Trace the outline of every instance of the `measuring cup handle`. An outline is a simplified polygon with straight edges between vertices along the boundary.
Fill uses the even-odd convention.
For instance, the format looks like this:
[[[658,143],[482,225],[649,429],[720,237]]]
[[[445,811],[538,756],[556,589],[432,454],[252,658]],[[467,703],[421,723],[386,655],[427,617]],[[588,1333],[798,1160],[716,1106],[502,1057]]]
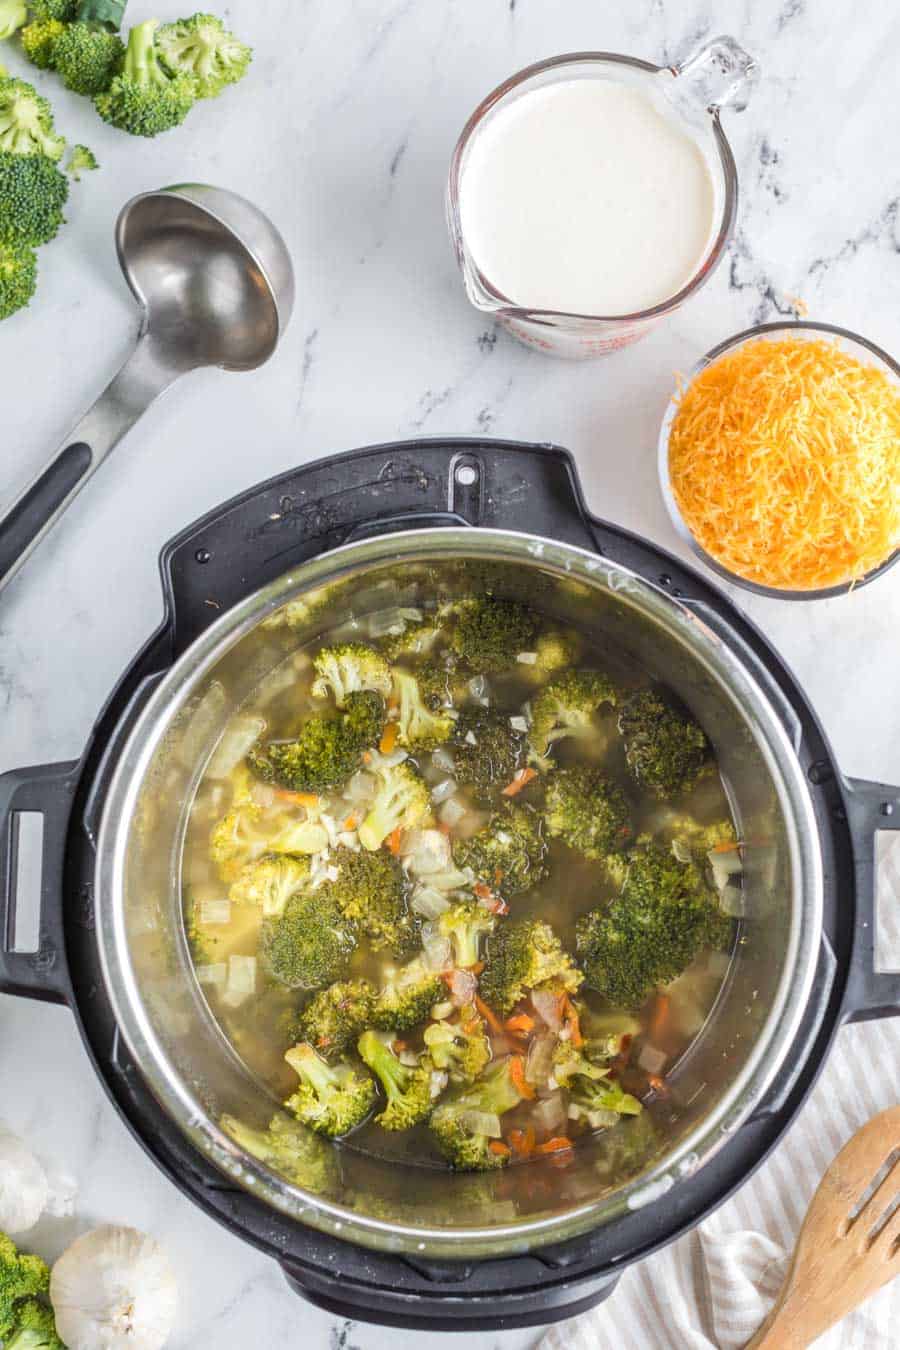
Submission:
[[[675,79],[670,88],[670,95],[697,111],[716,113],[727,107],[740,112],[746,107],[759,76],[759,66],[755,59],[731,37],[719,36],[704,44],[683,61],[668,68]]]
[[[103,393],[66,439],[62,447],[0,516],[0,590],[10,581],[118,442],[143,413],[182,371],[161,360],[148,333],[142,339]]]

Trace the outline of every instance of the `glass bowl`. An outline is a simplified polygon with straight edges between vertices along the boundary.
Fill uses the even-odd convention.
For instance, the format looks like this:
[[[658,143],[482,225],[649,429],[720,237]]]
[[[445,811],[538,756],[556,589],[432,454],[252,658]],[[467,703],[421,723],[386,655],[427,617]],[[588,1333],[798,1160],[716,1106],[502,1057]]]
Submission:
[[[690,371],[682,389],[674,391],[662,420],[658,444],[658,469],[661,492],[672,523],[678,535],[708,568],[735,585],[760,595],[789,600],[808,600],[830,598],[858,589],[882,575],[898,561],[900,551],[899,547],[878,566],[857,580],[822,588],[792,589],[767,586],[746,578],[731,570],[705,550],[693,534],[680,511],[671,486],[669,471],[669,444],[671,429],[683,394],[700,372],[723,356],[753,341],[761,339],[772,340],[788,337],[812,340],[830,339],[849,355],[863,363],[884,371],[892,381],[900,387],[900,366],[885,351],[866,339],[845,329],[824,323],[789,321],[762,325],[743,331],[719,344],[703,356]]]

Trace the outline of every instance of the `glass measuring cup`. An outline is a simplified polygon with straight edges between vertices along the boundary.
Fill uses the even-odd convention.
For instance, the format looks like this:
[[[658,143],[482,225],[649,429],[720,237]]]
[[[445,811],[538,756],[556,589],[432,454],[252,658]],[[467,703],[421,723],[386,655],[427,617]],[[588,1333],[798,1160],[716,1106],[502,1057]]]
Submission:
[[[603,52],[585,52],[558,56],[529,67],[510,77],[483,100],[467,122],[452,155],[447,192],[448,226],[469,299],[477,309],[493,314],[517,339],[538,350],[568,359],[586,359],[603,355],[639,339],[665,315],[671,313],[705,283],[721,259],[734,227],[739,189],[733,156],[718,117],[725,106],[740,112],[746,105],[758,72],[755,60],[730,37],[719,37],[705,44],[683,63],[663,68],[635,58]],[[479,135],[499,111],[531,91],[567,81],[596,79],[622,83],[647,93],[661,111],[691,137],[704,157],[713,184],[715,226],[694,274],[675,294],[649,309],[627,314],[602,315],[527,308],[501,292],[479,267],[464,233],[461,197],[468,156]]]

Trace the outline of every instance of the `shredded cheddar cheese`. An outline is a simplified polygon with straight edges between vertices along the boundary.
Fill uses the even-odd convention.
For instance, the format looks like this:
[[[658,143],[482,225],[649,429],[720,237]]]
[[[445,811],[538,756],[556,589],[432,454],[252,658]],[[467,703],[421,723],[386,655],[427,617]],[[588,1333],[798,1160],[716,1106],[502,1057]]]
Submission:
[[[756,583],[780,589],[816,589],[856,581],[885,561],[900,545],[900,388],[885,372],[856,360],[831,341],[788,338],[752,341],[712,363],[682,393],[670,433],[669,469],[672,491],[684,521],[702,547],[730,571]]]

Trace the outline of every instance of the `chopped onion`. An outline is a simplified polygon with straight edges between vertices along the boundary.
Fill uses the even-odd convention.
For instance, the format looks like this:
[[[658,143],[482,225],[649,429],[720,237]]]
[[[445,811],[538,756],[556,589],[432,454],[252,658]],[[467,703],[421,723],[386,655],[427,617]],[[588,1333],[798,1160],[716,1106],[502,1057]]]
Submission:
[[[516,715],[509,718],[511,728],[516,731],[526,733],[529,727],[529,723],[525,717],[521,715]]]
[[[691,848],[682,839],[676,839],[672,841],[671,850],[676,859],[683,864],[687,864],[691,862],[693,857]]]
[[[408,1067],[418,1067],[419,1060],[418,1055],[413,1051],[405,1050],[398,1053],[398,1058],[401,1064]]]
[[[637,1062],[640,1068],[644,1069],[647,1073],[654,1075],[660,1074],[668,1060],[668,1056],[657,1048],[649,1044],[645,1044],[642,1048]]]
[[[221,985],[226,982],[228,971],[228,963],[223,962],[211,964],[195,966],[195,972],[198,982],[202,985]]]
[[[430,1015],[433,1020],[438,1021],[444,1020],[454,1013],[454,1005],[450,999],[439,1002],[433,1005],[431,1009]]]
[[[450,939],[439,933],[436,923],[430,922],[423,925],[422,932],[422,941],[425,960],[430,969],[439,972],[449,969],[452,964],[452,948]]]
[[[536,664],[538,657],[537,652],[533,651],[524,651],[518,653],[516,657],[517,662],[526,665],[532,665]]]
[[[455,766],[453,758],[449,751],[443,747],[439,747],[431,753],[431,760],[434,765],[445,773],[451,774],[455,771]]]
[[[473,698],[480,701],[486,697],[487,691],[487,683],[486,678],[483,674],[479,674],[470,679],[468,683],[469,690]]]
[[[414,912],[418,913],[431,920],[436,919],[450,907],[450,900],[446,894],[429,886],[422,884],[415,888],[412,895],[411,906]]]
[[[199,920],[201,924],[216,924],[222,925],[230,923],[231,913],[231,906],[229,898],[205,899],[199,903]]]
[[[415,874],[424,876],[450,868],[452,864],[451,842],[442,831],[435,829],[422,829],[408,832],[404,839],[403,858],[404,865]]]
[[[440,781],[432,790],[431,794],[433,801],[437,804],[443,802],[453,795],[457,788],[457,783],[454,778],[449,777]]]
[[[473,1002],[478,986],[477,979],[471,971],[457,968],[453,973],[449,984],[451,997],[455,1006],[462,1007]]]
[[[439,819],[452,829],[466,815],[467,807],[455,797],[450,797],[442,804],[438,813]]]
[[[221,1000],[230,1007],[238,1007],[256,992],[257,959],[253,956],[233,955],[229,958],[226,988]]]
[[[540,1101],[532,1110],[531,1117],[535,1127],[544,1131],[550,1136],[557,1134],[565,1127],[567,1117],[566,1110],[561,1092],[558,1091]]]
[[[340,846],[347,848],[355,852],[359,852],[361,847],[359,842],[358,833],[354,830],[339,832],[336,837],[336,843]]]
[[[549,1028],[554,1031],[559,1031],[562,1025],[560,1002],[557,996],[545,990],[535,990],[530,997],[535,1010]]]
[[[443,1071],[432,1071],[429,1084],[429,1093],[432,1100],[436,1100],[445,1089],[449,1080],[449,1074]]]
[[[533,1038],[529,1046],[525,1067],[525,1076],[528,1082],[537,1087],[542,1087],[548,1082],[553,1061],[555,1038],[550,1035],[538,1035]]]
[[[474,1134],[478,1134],[492,1138],[500,1138],[502,1133],[499,1116],[488,1112],[473,1110],[462,1111],[458,1117],[461,1128]]]
[[[275,803],[276,797],[274,788],[267,784],[256,782],[249,793],[254,804],[264,809],[272,807]]]
[[[377,772],[383,771],[394,767],[405,761],[409,757],[408,752],[402,749],[396,749],[386,756],[376,750],[370,751],[371,761],[371,768]]]
[[[464,739],[467,744],[474,747],[477,746],[477,738],[475,734],[472,730],[466,732]]]
[[[735,845],[734,849],[722,850],[711,850],[706,855],[709,861],[715,886],[721,892],[725,890],[730,878],[740,875],[743,871],[743,861],[739,846]]]
[[[265,730],[266,720],[258,715],[239,714],[228,723],[207,767],[206,777],[218,779],[228,777],[244,758]]]
[[[404,632],[408,622],[420,622],[423,617],[423,613],[420,609],[411,607],[394,607],[371,614],[366,621],[367,633],[374,638],[389,635],[398,635]]]
[[[349,781],[342,795],[344,799],[354,804],[359,804],[369,801],[374,794],[376,787],[376,781],[373,775],[359,770]]]
[[[620,1116],[614,1111],[600,1108],[587,1112],[587,1120],[592,1129],[604,1129],[609,1128],[617,1124]]]

